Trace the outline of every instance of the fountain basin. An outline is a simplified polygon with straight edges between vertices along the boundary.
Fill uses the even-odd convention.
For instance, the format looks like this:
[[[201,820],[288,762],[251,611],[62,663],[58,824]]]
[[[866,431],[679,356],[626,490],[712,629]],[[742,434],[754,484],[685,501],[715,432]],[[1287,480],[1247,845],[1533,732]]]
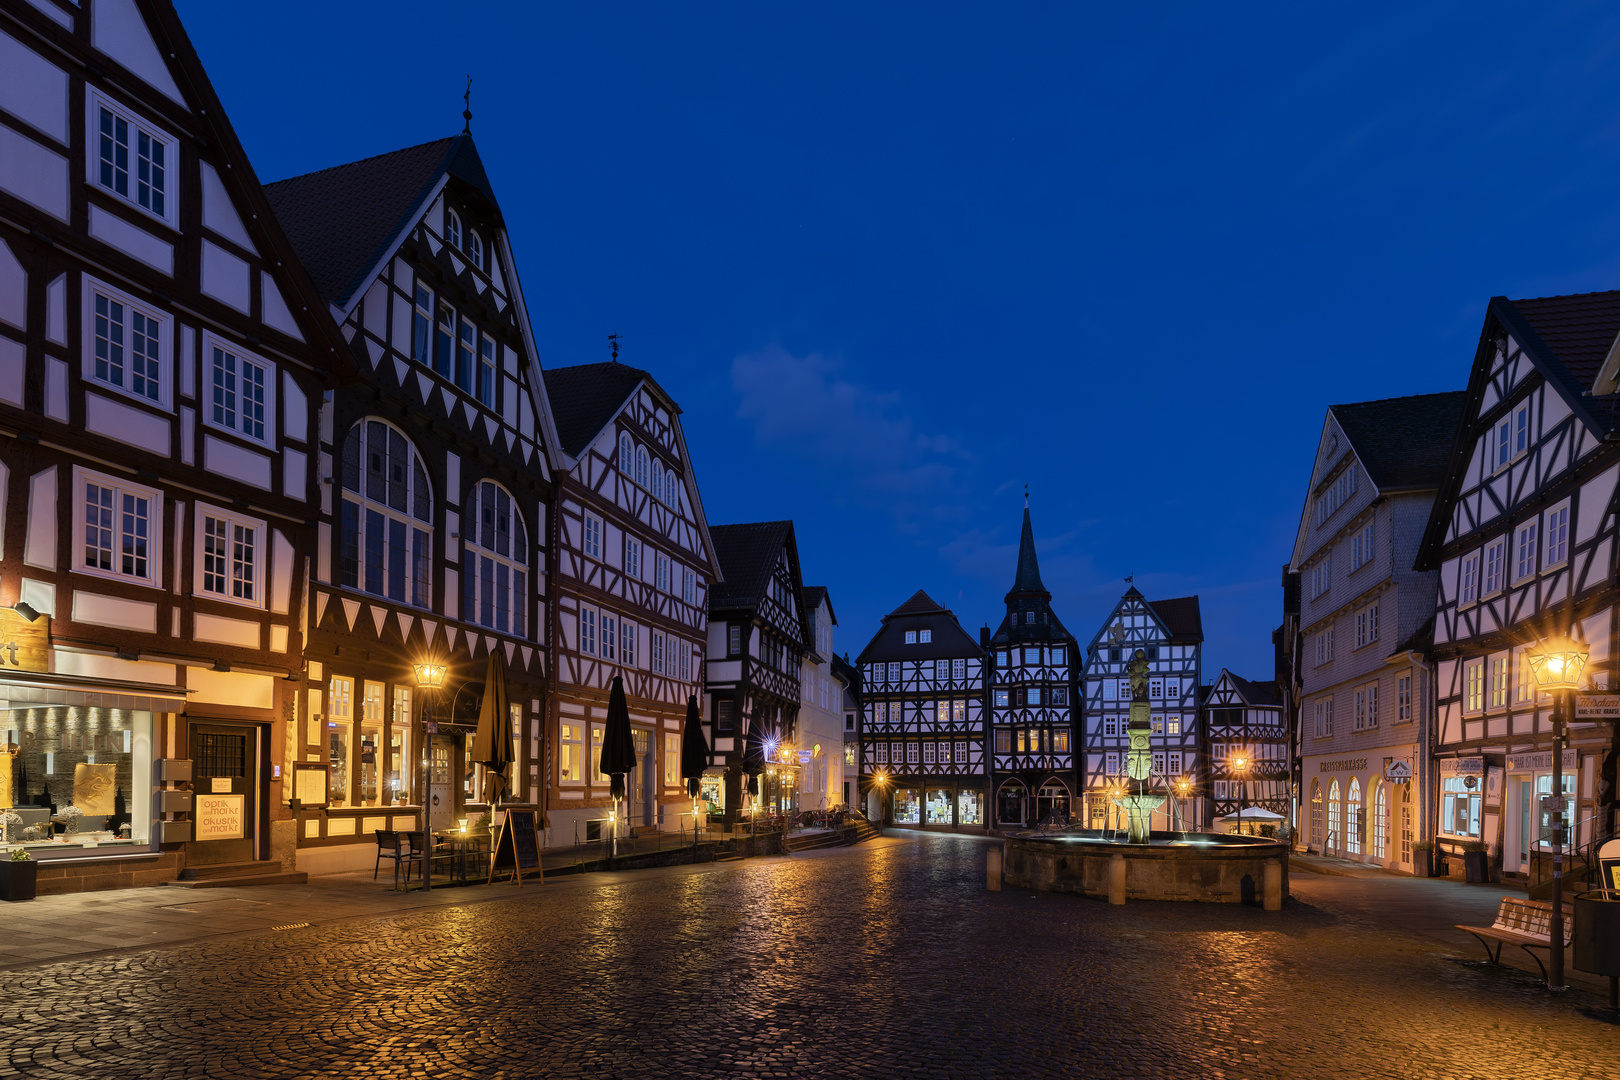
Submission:
[[[1116,855],[1125,859],[1126,899],[1192,902],[1261,904],[1264,894],[1266,864],[1273,859],[1280,863],[1282,896],[1287,897],[1287,844],[1273,839],[1229,834],[1152,832],[1148,843],[1128,844],[1096,830],[1074,830],[1054,833],[1028,832],[1009,834],[1005,841],[1003,873],[1006,884],[1019,887],[1108,898],[1111,863]]]

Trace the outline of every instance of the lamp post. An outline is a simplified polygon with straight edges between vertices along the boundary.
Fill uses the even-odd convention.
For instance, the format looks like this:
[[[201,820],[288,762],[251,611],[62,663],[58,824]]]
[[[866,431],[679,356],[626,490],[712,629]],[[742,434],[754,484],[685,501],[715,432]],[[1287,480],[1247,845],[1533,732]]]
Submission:
[[[433,849],[431,830],[429,797],[430,789],[430,758],[429,731],[432,701],[443,685],[448,665],[431,658],[427,658],[413,664],[413,672],[418,687],[423,693],[421,734],[419,744],[420,765],[419,776],[420,784],[418,796],[422,817],[424,849],[422,853],[421,878],[423,891],[431,891],[431,862]]]
[[[1179,811],[1179,816],[1183,834],[1188,833],[1186,815],[1186,800],[1191,790],[1191,782],[1184,776],[1176,780],[1175,787]]]
[[[1574,693],[1578,687],[1588,658],[1588,652],[1584,646],[1567,638],[1547,640],[1529,654],[1529,662],[1538,688],[1549,693],[1554,698],[1551,794],[1547,804],[1550,813],[1553,838],[1553,876],[1550,927],[1550,954],[1548,968],[1548,989],[1564,991],[1564,927],[1562,882],[1564,799],[1562,784],[1562,755],[1565,738],[1564,724],[1572,713]]]
[[[1237,833],[1243,835],[1243,813],[1246,801],[1246,786],[1250,765],[1248,757],[1241,752],[1230,759],[1230,766],[1232,772],[1241,776],[1238,819]]]

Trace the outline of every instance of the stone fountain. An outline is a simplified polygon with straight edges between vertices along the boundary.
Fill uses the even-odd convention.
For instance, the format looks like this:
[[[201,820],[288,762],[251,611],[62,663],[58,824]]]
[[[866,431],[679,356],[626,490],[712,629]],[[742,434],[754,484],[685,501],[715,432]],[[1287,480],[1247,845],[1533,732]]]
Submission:
[[[1127,793],[1111,798],[1112,802],[1126,812],[1128,824],[1128,838],[1130,844],[1146,844],[1150,842],[1152,816],[1166,800],[1166,794],[1153,793],[1149,788],[1154,779],[1150,741],[1151,731],[1148,695],[1148,663],[1143,649],[1136,649],[1127,669],[1132,694],[1127,729],[1129,740],[1126,763],[1126,772],[1132,787]]]

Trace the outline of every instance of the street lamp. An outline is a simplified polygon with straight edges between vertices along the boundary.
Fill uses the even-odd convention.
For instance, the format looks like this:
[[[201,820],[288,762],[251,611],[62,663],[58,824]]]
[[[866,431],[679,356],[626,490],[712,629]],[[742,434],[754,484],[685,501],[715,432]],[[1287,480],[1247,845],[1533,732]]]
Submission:
[[[447,664],[432,658],[425,658],[412,665],[417,687],[423,691],[422,723],[419,745],[420,762],[418,802],[421,807],[423,842],[421,873],[423,891],[431,891],[431,863],[433,848],[431,832],[429,796],[430,786],[429,772],[430,762],[428,725],[432,706],[432,699],[443,685],[447,671]]]
[[[1174,789],[1180,805],[1180,816],[1183,834],[1187,832],[1186,809],[1185,802],[1191,792],[1192,786],[1190,780],[1183,775],[1176,780]]]
[[[1550,812],[1553,837],[1553,880],[1551,900],[1550,955],[1548,970],[1548,989],[1564,991],[1564,920],[1562,904],[1563,816],[1565,801],[1562,786],[1562,755],[1565,738],[1564,723],[1573,713],[1573,696],[1580,683],[1588,658],[1588,650],[1579,643],[1566,637],[1545,640],[1527,655],[1538,688],[1554,698],[1551,795],[1546,804]]]
[[[1230,770],[1234,773],[1242,776],[1240,791],[1237,833],[1243,835],[1243,813],[1246,801],[1246,787],[1250,766],[1250,760],[1245,754],[1240,752],[1232,757],[1229,762]]]

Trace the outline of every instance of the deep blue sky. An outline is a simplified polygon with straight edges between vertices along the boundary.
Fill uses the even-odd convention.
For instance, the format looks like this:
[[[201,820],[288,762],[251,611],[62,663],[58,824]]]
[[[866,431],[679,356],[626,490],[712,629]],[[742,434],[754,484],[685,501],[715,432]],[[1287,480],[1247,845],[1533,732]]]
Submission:
[[[841,622],[837,647],[857,654],[887,611],[924,587],[970,628],[998,621],[1013,573],[1023,486],[1029,483],[1044,578],[1070,631],[1088,642],[1132,573],[1148,596],[1202,596],[1208,680],[1223,666],[1268,679],[1280,588],[1327,405],[1462,387],[1490,295],[1532,296],[1620,287],[1620,15],[1603,3],[1162,5],[279,3],[271,7],[182,0],[180,11],[262,179],[272,180],[458,132],[465,76],[474,75],[474,133],[507,217],[545,365],[605,360],[609,332],[678,399],[710,522],[793,518],[807,582],[829,586]]]

